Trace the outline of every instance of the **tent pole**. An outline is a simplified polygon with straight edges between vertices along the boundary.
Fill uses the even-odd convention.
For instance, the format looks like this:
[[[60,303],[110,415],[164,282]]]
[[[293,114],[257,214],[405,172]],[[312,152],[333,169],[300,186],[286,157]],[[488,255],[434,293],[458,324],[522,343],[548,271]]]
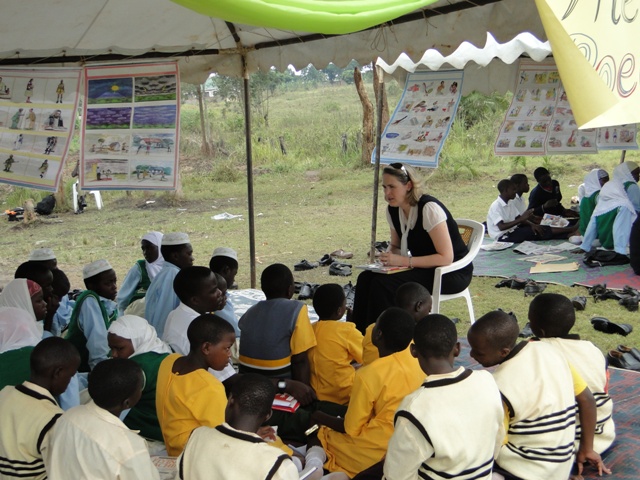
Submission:
[[[376,141],[375,158],[374,171],[373,194],[372,220],[371,233],[370,258],[370,264],[375,261],[375,250],[377,222],[377,213],[379,177],[382,125],[381,125],[383,106],[384,72],[380,69],[377,72],[378,81],[374,88],[376,88],[378,93],[377,97],[376,112]],[[380,68],[376,66],[374,68]]]
[[[254,211],[253,176],[252,169],[252,153],[251,130],[250,95],[249,75],[246,62],[246,58],[243,54],[242,58],[243,72],[243,84],[245,123],[246,156],[247,172],[248,206],[249,228],[250,254],[250,280],[251,288],[256,288],[256,261],[255,238]]]
[[[623,163],[625,161],[626,153],[626,149],[623,149],[621,152],[620,163]]]

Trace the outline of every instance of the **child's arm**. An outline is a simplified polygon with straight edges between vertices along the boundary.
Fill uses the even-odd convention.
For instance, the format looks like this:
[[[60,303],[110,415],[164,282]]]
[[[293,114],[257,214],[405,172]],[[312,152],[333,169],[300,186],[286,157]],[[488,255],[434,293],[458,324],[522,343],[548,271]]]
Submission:
[[[108,358],[109,350],[107,338],[107,328],[98,301],[93,297],[89,296],[81,305],[78,320],[78,324],[86,339],[86,347],[88,351],[88,363],[91,370],[100,362]]]
[[[527,223],[533,212],[531,209],[526,211],[521,215],[517,217],[512,221],[507,222],[507,221],[502,220],[495,225],[502,231],[507,230],[515,226],[523,223]]]
[[[410,413],[403,411],[399,411],[396,417],[393,434],[390,439],[384,464],[384,478],[391,480],[411,480],[418,479],[418,473],[420,465],[432,456],[435,452],[430,442],[420,430],[425,431],[421,424],[416,425],[417,421]]]
[[[304,350],[304,352],[291,356],[291,373],[292,379],[298,381],[307,385],[310,385],[310,363],[308,357],[308,352]]]
[[[326,426],[340,433],[345,433],[344,418],[338,417],[333,416],[318,410],[314,412],[311,416],[311,423]]]
[[[597,469],[600,476],[604,473],[610,474],[611,472],[605,465],[598,453],[593,450],[593,445],[597,415],[595,399],[587,386],[580,394],[576,396],[576,401],[578,405],[578,410],[581,427],[581,435],[579,448],[576,457],[576,461],[578,468],[578,475],[582,474],[584,463],[589,463]]]
[[[142,278],[140,270],[137,263],[136,263],[128,272],[118,292],[116,300],[118,307],[119,315],[123,315],[123,314],[136,290],[136,289]]]

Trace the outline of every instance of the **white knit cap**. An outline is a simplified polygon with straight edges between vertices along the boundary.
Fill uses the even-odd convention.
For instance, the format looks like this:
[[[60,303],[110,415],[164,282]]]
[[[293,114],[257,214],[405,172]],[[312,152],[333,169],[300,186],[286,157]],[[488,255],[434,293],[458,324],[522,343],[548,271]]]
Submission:
[[[222,256],[231,258],[237,261],[238,261],[238,257],[236,251],[228,247],[218,247],[213,251],[212,256],[212,258]]]
[[[109,262],[105,259],[101,259],[88,264],[83,267],[83,279],[87,279],[95,276],[101,273],[113,269]]]
[[[42,261],[55,260],[56,257],[52,249],[48,248],[39,248],[31,251],[28,260],[31,261]]]
[[[180,232],[175,232],[171,233],[168,233],[163,236],[162,241],[162,246],[178,245],[189,244],[190,240],[188,234]]]

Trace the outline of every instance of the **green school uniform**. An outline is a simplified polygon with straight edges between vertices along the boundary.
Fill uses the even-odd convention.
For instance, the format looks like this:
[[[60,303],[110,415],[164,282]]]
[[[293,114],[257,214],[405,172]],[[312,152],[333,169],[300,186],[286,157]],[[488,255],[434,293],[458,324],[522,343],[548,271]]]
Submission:
[[[30,355],[34,347],[25,347],[8,351],[0,354],[0,390],[6,386],[13,386],[21,384],[30,378]]]

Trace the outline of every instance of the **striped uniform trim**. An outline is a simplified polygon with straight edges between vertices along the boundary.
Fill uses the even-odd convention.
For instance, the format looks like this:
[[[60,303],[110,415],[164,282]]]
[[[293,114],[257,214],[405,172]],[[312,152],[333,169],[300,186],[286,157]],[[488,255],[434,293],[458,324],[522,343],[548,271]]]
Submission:
[[[539,449],[523,446],[524,447],[519,447],[509,442],[505,445],[509,450],[523,458],[530,461],[541,462],[560,463],[564,463],[572,460],[575,452],[574,442],[572,440],[570,443],[552,448],[539,448]]]
[[[575,404],[564,410],[547,415],[542,416],[534,419],[524,419],[510,425],[508,435],[535,435],[562,430],[575,425],[576,408]]]
[[[32,478],[46,474],[43,459],[37,459],[29,462],[14,460],[0,456],[0,475],[9,477],[24,478]]]
[[[432,472],[436,477],[431,476],[422,470],[418,472],[420,477],[426,479],[452,479],[475,480],[481,478],[486,478],[491,473],[494,461],[495,459],[491,458],[482,464],[476,467],[473,467],[454,474],[439,471],[429,467],[426,463],[422,463],[422,469]]]
[[[268,473],[265,479],[266,480],[271,480],[275,475],[282,464],[282,463],[290,458],[288,455],[284,454],[280,456],[279,456],[274,464]]]

